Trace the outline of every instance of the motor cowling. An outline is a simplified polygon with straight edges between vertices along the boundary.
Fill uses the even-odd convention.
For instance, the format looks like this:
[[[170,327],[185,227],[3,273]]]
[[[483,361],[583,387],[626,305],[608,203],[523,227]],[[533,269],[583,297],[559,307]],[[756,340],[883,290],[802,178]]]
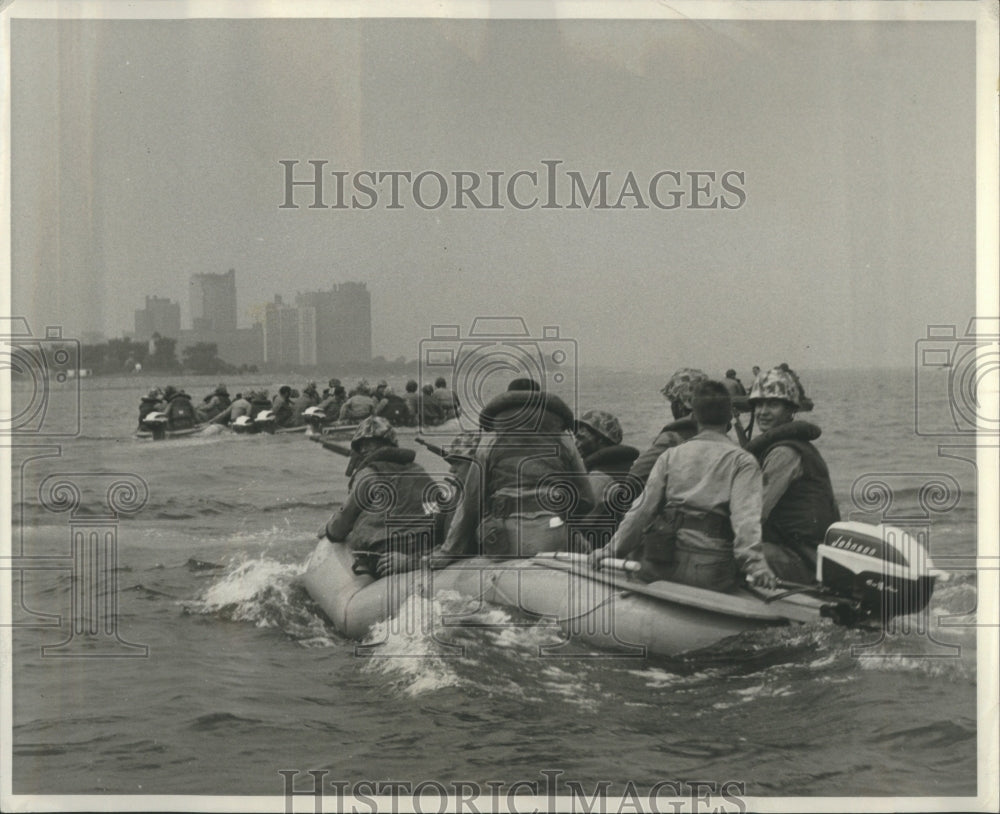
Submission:
[[[237,417],[232,423],[232,429],[238,433],[251,433],[256,432],[257,428],[254,424],[253,420],[247,415]]]
[[[310,406],[302,413],[302,417],[305,423],[310,426],[317,427],[328,423],[329,419],[325,412],[317,406]]]
[[[154,411],[149,413],[143,418],[141,423],[148,428],[158,428],[166,425],[169,419],[167,415],[160,411]]]
[[[822,614],[841,624],[855,624],[869,622],[886,622],[895,617],[916,613],[924,609],[930,601],[938,572],[925,548],[919,540],[898,527],[851,522],[842,522],[831,525],[822,544],[817,547],[817,580],[829,591],[844,600],[824,607]]]

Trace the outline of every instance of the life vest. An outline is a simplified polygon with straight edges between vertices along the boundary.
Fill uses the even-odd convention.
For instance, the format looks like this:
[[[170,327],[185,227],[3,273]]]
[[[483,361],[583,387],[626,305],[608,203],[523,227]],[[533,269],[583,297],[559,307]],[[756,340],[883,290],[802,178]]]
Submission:
[[[481,429],[486,431],[557,432],[574,429],[575,422],[572,410],[557,396],[537,391],[507,391],[492,399],[480,413],[479,421]]]
[[[811,441],[821,436],[820,428],[808,422],[792,421],[777,427],[752,440],[747,448],[762,464],[770,450],[780,446],[791,447],[801,456],[803,476],[793,481],[774,507],[763,525],[763,539],[790,547],[804,547],[812,550],[822,541],[828,527],[841,519],[834,494],[827,465]]]
[[[588,480],[597,505],[578,522],[573,522],[574,530],[582,535],[592,549],[606,545],[632,503],[642,495],[643,483],[629,473],[629,468],[640,453],[636,448],[625,445],[614,445],[600,449],[585,458],[584,465],[588,472]]]
[[[457,399],[454,393],[450,390],[446,388],[437,388],[433,391],[433,395],[437,400],[441,407],[446,421],[457,416]]]
[[[380,415],[385,418],[394,426],[405,426],[409,425],[411,421],[411,417],[409,409],[403,398],[394,394],[384,396],[385,404],[381,409]]]
[[[584,465],[588,472],[597,471],[605,472],[611,475],[620,475],[627,474],[631,466],[639,455],[639,450],[634,447],[627,445],[618,444],[604,447],[587,456],[584,460]]]
[[[350,488],[355,501],[363,508],[345,540],[353,551],[381,551],[391,548],[411,552],[431,547],[435,517],[427,513],[424,502],[434,482],[423,468],[415,462],[415,450],[391,448],[376,449],[362,461],[350,482]],[[383,501],[387,495],[392,495],[391,506],[386,512]],[[364,476],[359,480],[358,475],[363,472]]]
[[[292,422],[295,416],[295,411],[288,399],[279,396],[275,401],[272,408],[275,416],[275,423],[279,426],[285,426]]]
[[[418,410],[421,424],[429,426],[435,426],[441,424],[445,419],[443,410],[440,404],[432,395],[421,393],[418,399]]]
[[[501,427],[489,451],[486,466],[486,489],[483,513],[501,517],[518,514],[554,513],[539,501],[539,486],[542,480],[552,474],[574,472],[581,475],[579,463],[572,456],[563,440],[565,430],[573,424],[572,412],[558,397],[544,395],[535,391],[509,391],[492,400],[480,413],[480,424],[486,431]],[[583,486],[582,480],[569,488]]]
[[[153,412],[158,411],[160,403],[159,400],[143,398],[141,401],[139,411],[139,422],[141,423],[146,416]]]
[[[340,413],[344,403],[345,402],[338,397],[331,395],[317,405],[324,413],[328,418],[335,421],[339,419]]]
[[[168,417],[168,425],[169,429],[183,429],[192,427],[197,421],[193,405],[188,396],[181,394],[173,396],[166,408],[165,412]]]

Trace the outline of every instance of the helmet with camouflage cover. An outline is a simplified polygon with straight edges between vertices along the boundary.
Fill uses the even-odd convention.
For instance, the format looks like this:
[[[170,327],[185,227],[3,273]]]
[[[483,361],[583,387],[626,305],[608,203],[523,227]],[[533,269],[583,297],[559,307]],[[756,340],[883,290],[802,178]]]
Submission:
[[[453,458],[465,459],[469,459],[473,458],[477,450],[481,434],[477,431],[464,431],[455,437],[446,449],[445,459],[450,462]]]
[[[752,405],[767,399],[777,399],[787,403],[797,410],[801,409],[810,410],[813,404],[804,394],[802,386],[797,375],[785,363],[772,368],[758,377],[751,389],[748,399]]]
[[[379,416],[369,416],[360,423],[351,440],[351,448],[357,451],[361,442],[367,439],[377,439],[394,446],[398,445],[396,433],[389,421]]]
[[[617,445],[621,443],[623,436],[623,431],[619,420],[611,413],[599,410],[589,410],[577,422],[577,426],[583,425],[612,445]]]
[[[163,398],[163,394],[159,387],[155,387],[147,392],[146,396],[144,398],[151,401],[158,401]]]
[[[708,380],[708,375],[699,369],[687,368],[681,368],[674,373],[660,392],[672,403],[681,403],[689,412],[692,408],[692,401],[694,389],[700,382]]]

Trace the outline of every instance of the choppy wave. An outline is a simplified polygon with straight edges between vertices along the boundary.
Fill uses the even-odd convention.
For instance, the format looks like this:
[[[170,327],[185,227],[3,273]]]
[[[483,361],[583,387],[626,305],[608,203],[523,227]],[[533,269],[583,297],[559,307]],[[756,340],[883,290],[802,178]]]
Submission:
[[[247,622],[262,628],[276,628],[305,646],[329,646],[340,639],[326,624],[321,614],[299,582],[305,564],[280,562],[264,554],[256,558],[243,559],[226,567],[224,573],[210,584],[198,598],[180,602],[186,613],[214,616],[227,621]]]

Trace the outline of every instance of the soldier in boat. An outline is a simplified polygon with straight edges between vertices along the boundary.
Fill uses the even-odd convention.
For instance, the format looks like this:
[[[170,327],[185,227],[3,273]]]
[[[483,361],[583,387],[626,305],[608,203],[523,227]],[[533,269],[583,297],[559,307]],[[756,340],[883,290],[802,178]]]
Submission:
[[[213,418],[228,408],[231,404],[231,400],[227,389],[224,384],[219,384],[210,394],[203,399],[203,403],[196,408],[197,415],[200,421],[207,421]]]
[[[704,380],[693,390],[692,406],[698,432],[686,442],[670,448],[656,460],[641,498],[632,505],[609,544],[591,554],[591,563],[596,567],[605,556],[622,557],[640,550],[641,577],[648,581],[666,580],[718,591],[728,591],[736,587],[741,571],[756,585],[772,588],[777,581],[764,556],[761,541],[761,511],[762,475],[756,460],[727,435],[732,413],[732,402],[724,383]]]
[[[560,501],[559,490],[573,493],[578,512],[586,513],[595,503],[587,480],[584,466],[570,433],[575,425],[573,413],[559,397],[534,389],[509,389],[488,403],[480,413],[480,426],[483,431],[473,462],[465,479],[462,497],[443,544],[432,559],[432,566],[445,564],[450,558],[466,555],[494,557],[528,557],[541,552],[569,550],[571,542],[565,520],[554,506]],[[519,381],[511,385],[527,386]]]
[[[670,404],[671,412],[674,420],[663,427],[650,448],[638,456],[630,470],[630,474],[645,483],[657,459],[668,449],[682,443],[697,434],[697,425],[691,416],[692,406],[692,395],[695,387],[701,382],[708,380],[708,376],[700,370],[691,368],[681,368],[673,374],[661,391]]]
[[[575,442],[584,464],[596,505],[574,530],[582,534],[587,544],[579,547],[587,550],[605,545],[617,527],[629,506],[642,492],[643,483],[629,473],[629,469],[639,455],[639,449],[622,443],[624,433],[617,417],[605,410],[589,410],[576,421]]]
[[[348,498],[339,511],[332,516],[319,535],[333,542],[345,542],[357,556],[355,570],[381,577],[414,569],[433,544],[423,517],[428,513],[425,503],[426,495],[433,493],[433,481],[424,469],[415,462],[415,450],[399,448],[395,430],[385,418],[371,416],[361,422],[351,441],[352,457],[348,467],[350,477]],[[413,518],[413,528],[406,528],[405,518]],[[390,509],[394,520],[391,531],[388,526]]]
[[[763,474],[762,514],[764,551],[771,566],[782,579],[803,583],[813,582],[816,563],[816,547],[822,541],[829,526],[841,520],[827,465],[813,442],[822,434],[820,428],[812,423],[795,419],[796,412],[812,410],[813,403],[805,394],[798,376],[785,363],[767,371],[755,381],[749,399],[754,408],[756,427],[762,433],[748,442],[747,448],[760,462]]]
[[[144,420],[150,413],[162,411],[163,393],[159,387],[155,387],[150,390],[141,398],[139,410],[139,425],[141,429]]]

